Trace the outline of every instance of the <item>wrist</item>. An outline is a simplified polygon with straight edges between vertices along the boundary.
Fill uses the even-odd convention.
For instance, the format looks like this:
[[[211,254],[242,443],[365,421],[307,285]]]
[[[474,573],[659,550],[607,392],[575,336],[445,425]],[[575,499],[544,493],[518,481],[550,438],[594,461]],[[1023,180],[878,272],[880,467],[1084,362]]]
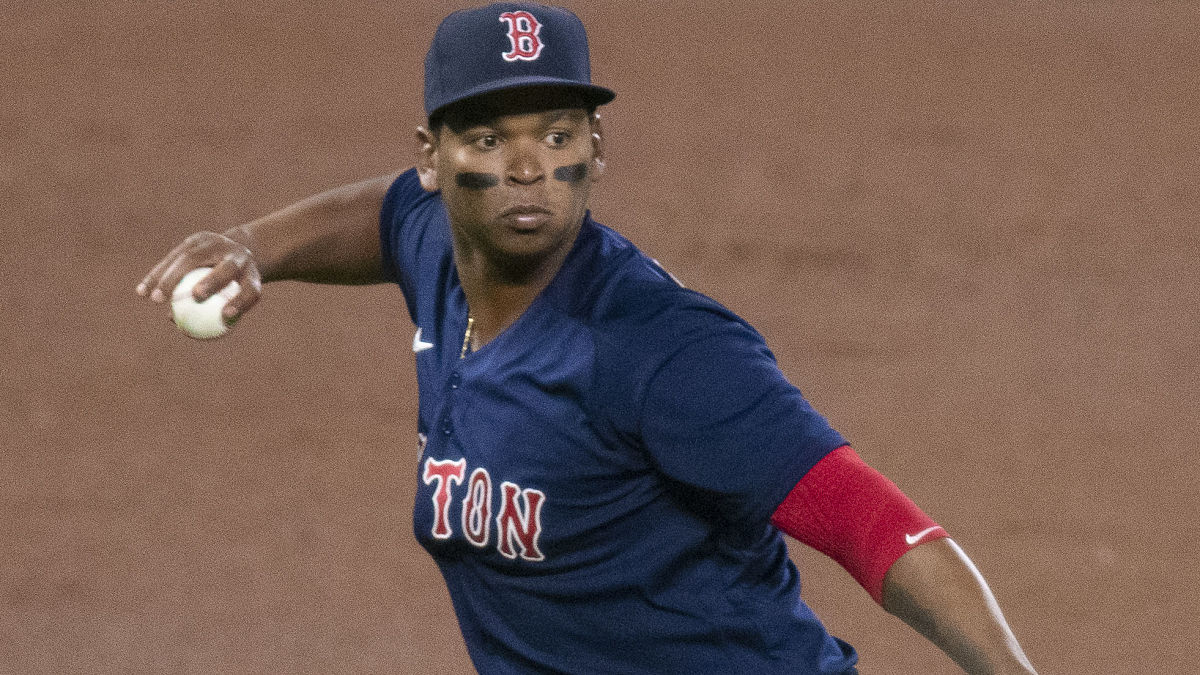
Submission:
[[[252,264],[258,269],[261,280],[265,283],[270,281],[278,280],[274,274],[275,270],[263,254],[259,243],[255,237],[252,227],[253,223],[245,223],[228,229],[221,234],[244,247]]]
[[[228,229],[221,234],[226,237],[244,246],[253,252],[253,238],[247,224],[242,224]]]

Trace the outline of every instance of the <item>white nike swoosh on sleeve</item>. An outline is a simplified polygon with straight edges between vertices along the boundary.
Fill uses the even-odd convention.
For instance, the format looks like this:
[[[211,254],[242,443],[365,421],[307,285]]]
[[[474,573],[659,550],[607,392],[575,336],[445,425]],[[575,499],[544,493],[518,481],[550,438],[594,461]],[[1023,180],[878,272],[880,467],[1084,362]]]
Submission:
[[[940,527],[936,525],[923,530],[915,535],[911,534],[905,534],[905,540],[908,545],[911,546],[919,542],[924,537],[935,530],[936,530]]]

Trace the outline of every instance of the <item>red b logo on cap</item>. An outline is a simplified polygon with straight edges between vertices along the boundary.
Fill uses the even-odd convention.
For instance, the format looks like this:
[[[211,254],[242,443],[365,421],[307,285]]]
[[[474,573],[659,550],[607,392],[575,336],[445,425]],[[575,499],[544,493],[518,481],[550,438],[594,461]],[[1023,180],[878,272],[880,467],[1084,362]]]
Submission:
[[[517,11],[501,14],[499,20],[507,23],[509,28],[507,35],[513,50],[502,54],[503,58],[510,62],[520,60],[531,61],[537,59],[544,45],[538,36],[542,26],[533,15],[525,11]]]

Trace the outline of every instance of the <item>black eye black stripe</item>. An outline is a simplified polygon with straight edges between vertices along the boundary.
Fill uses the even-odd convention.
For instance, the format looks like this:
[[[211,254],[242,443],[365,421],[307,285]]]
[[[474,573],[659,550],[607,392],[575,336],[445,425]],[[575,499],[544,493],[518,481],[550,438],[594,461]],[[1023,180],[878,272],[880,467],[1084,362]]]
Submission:
[[[457,186],[467,189],[478,190],[485,190],[497,186],[500,182],[499,177],[493,174],[470,172],[461,172],[455,175]]]
[[[565,182],[579,182],[585,179],[588,174],[588,167],[587,163],[579,163],[573,165],[565,166],[556,168],[553,173],[555,179]]]

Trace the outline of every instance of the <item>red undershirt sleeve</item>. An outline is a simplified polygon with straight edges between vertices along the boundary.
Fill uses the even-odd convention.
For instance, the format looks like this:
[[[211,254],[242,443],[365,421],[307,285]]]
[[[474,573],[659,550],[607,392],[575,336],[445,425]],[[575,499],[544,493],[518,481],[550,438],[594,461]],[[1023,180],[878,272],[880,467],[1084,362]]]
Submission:
[[[893,563],[912,547],[950,535],[927,515],[892,482],[864,462],[847,444],[829,453],[805,475],[774,512],[771,522],[782,531],[833,559],[853,576],[870,594],[877,603],[881,603],[884,576]]]

